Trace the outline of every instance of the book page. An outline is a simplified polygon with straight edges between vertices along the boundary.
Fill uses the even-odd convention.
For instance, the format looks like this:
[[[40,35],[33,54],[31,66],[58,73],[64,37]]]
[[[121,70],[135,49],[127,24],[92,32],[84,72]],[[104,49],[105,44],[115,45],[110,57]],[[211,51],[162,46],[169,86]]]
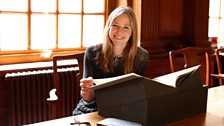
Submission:
[[[127,74],[119,76],[107,78],[99,79],[93,79],[94,85],[95,83],[94,89],[97,89],[113,85],[127,81],[141,77],[140,75],[133,73],[129,73],[131,74]]]
[[[199,65],[192,67],[188,68],[175,72],[168,74],[158,77],[157,77],[152,80],[159,82],[170,86],[175,87],[177,86],[177,83],[178,79],[182,79],[180,78],[184,79],[182,77],[189,75],[189,74],[198,69],[199,69],[200,65]]]

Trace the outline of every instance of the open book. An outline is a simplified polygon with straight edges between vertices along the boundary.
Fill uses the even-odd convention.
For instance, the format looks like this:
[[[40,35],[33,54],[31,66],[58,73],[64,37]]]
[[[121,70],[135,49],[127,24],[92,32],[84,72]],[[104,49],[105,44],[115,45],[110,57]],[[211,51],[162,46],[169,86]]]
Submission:
[[[201,65],[196,65],[198,66],[195,66],[188,68],[175,72],[161,76],[158,77],[153,79],[153,80],[170,86],[177,87],[185,78],[189,77],[187,76],[189,75],[195,71],[198,70]]]
[[[199,69],[200,65],[199,65],[192,67],[188,68],[175,72],[171,73],[161,76],[157,77],[151,80],[154,81],[167,85],[174,87],[177,87],[183,80],[187,78],[190,74]],[[126,81],[133,80],[138,78],[142,78],[143,77],[139,75],[134,73],[129,73],[131,74],[127,74],[119,76],[108,78],[99,79],[95,79],[93,80],[94,84],[95,84],[94,89],[98,89],[110,86],[121,83]]]

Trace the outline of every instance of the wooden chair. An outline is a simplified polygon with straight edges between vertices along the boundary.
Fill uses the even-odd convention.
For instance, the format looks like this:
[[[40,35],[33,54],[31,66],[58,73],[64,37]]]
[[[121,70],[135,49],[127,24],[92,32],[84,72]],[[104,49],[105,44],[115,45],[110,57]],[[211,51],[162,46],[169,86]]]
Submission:
[[[174,71],[180,70],[184,68],[187,68],[201,64],[201,72],[202,80],[203,80],[205,85],[209,86],[210,78],[210,61],[209,59],[210,49],[206,48],[192,47],[188,47],[180,49],[177,50],[173,50],[169,52],[169,56],[171,72],[176,72]]]
[[[222,65],[222,61],[221,57],[223,56],[222,53],[224,52],[224,48],[217,48],[219,49],[215,49],[215,55],[217,66],[218,74],[212,74],[209,76],[216,78],[220,79],[219,80],[219,85],[223,85],[224,74],[222,68],[223,70]]]
[[[58,100],[54,102],[50,102],[51,114],[51,119],[60,118],[66,116],[65,113],[65,111],[63,107],[63,99],[62,95],[64,95],[65,91],[63,92],[61,88],[60,82],[59,71],[58,71],[60,67],[62,66],[58,65],[58,61],[63,60],[73,60],[74,62],[75,58],[77,62],[67,64],[66,67],[67,68],[72,68],[70,67],[77,68],[78,68],[77,71],[76,75],[74,75],[75,81],[72,85],[75,85],[74,88],[75,91],[71,93],[75,93],[75,97],[73,98],[71,98],[75,100],[74,102],[73,100],[75,106],[76,105],[80,99],[80,87],[79,85],[81,77],[82,79],[83,73],[83,68],[84,52],[80,52],[82,53],[78,53],[69,55],[62,55],[54,56],[53,59],[53,83],[54,81],[53,87],[57,89],[56,93],[58,97]],[[72,110],[68,113],[71,113],[72,115]],[[63,64],[63,68],[65,67]]]

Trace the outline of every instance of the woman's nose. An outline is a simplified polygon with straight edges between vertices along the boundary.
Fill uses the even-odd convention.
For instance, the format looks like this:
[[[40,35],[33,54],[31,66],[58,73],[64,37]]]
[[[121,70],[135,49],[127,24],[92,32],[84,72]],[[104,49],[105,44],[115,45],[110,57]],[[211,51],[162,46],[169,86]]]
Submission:
[[[120,34],[124,33],[123,32],[123,29],[120,27],[117,28],[117,33]]]

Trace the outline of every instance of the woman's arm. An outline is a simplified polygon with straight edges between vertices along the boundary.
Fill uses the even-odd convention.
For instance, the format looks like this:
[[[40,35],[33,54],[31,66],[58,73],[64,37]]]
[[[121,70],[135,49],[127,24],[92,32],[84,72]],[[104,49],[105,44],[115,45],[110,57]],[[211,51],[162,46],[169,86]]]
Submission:
[[[93,84],[93,78],[91,77],[87,77],[89,78],[84,78],[80,80],[81,93],[80,91],[81,95],[81,97],[87,102],[91,102],[94,98],[94,89],[92,88]]]
[[[82,68],[84,68],[83,73],[83,78],[93,77],[93,64],[92,63],[93,55],[91,51],[91,47],[90,47],[86,48],[86,49],[84,57],[84,65],[83,63],[84,67]]]
[[[81,97],[86,101],[89,102],[93,100],[94,96],[94,90],[91,88],[90,88],[93,84],[93,77],[92,79],[93,73],[93,66],[92,61],[91,63],[92,57],[91,48],[87,48],[85,52],[84,59],[84,66],[83,79],[80,80],[81,93]]]
[[[145,72],[147,69],[149,60],[149,56],[148,52],[144,49],[140,47],[139,46],[138,50],[134,63],[135,63],[134,66],[134,72],[138,74],[143,76]]]
[[[78,115],[87,113],[97,111],[96,102],[94,98],[94,90],[92,88],[88,88],[93,84],[92,75],[93,77],[93,66],[91,62],[92,56],[91,58],[91,53],[89,48],[87,48],[84,56],[83,79],[80,80],[80,85],[81,89],[80,93],[82,98],[77,105],[74,111],[73,110],[73,115]]]

